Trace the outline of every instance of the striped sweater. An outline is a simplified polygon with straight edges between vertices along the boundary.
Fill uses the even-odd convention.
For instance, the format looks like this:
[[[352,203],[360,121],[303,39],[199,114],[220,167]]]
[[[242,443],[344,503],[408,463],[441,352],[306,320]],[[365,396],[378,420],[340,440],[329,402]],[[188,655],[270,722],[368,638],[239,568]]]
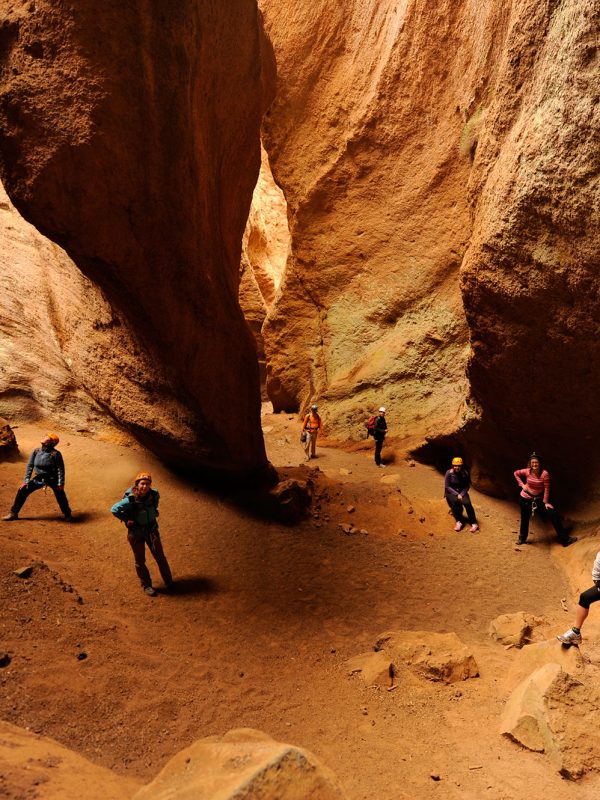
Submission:
[[[514,476],[522,490],[520,496],[526,499],[531,499],[532,496],[538,499],[543,499],[544,503],[549,503],[550,487],[550,478],[549,473],[545,470],[542,471],[539,477],[536,477],[530,467],[514,471]],[[543,498],[541,497],[543,491]]]

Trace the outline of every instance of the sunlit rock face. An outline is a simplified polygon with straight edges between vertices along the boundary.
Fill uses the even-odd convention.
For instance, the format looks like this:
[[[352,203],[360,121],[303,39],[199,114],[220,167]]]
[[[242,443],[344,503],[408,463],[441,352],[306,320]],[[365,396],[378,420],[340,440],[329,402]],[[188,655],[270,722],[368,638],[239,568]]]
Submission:
[[[175,448],[178,441],[194,440],[193,412],[177,400],[177,387],[168,383],[161,365],[154,360],[130,328],[124,315],[112,308],[99,288],[83,275],[62,249],[44,237],[18,214],[0,185],[0,361],[0,405],[3,413],[13,421],[48,419],[54,426],[86,431],[101,436],[116,436],[120,427],[125,427],[143,439],[162,439],[168,449]]]
[[[366,413],[382,404],[388,406],[390,429],[416,444],[428,440],[445,456],[458,445],[465,447],[481,484],[496,492],[509,485],[511,471],[534,445],[552,455],[556,469],[571,470],[581,445],[590,448],[598,426],[592,399],[597,394],[598,302],[598,105],[597,4],[592,0],[553,3],[450,0],[433,4],[422,0],[373,0],[335,5],[322,0],[288,3],[260,0],[279,69],[277,97],[264,122],[264,139],[274,174],[288,201],[292,248],[281,292],[263,328],[269,369],[268,389],[276,407],[295,409],[318,397],[332,436],[357,437]]]
[[[265,457],[259,422],[259,382],[254,343],[237,302],[242,236],[260,163],[259,132],[266,91],[261,30],[255,2],[246,0],[217,4],[203,0],[70,3],[62,0],[40,3],[10,1],[4,4],[0,54],[0,157],[4,184],[17,209],[44,234],[62,246],[85,275],[100,286],[112,308],[123,317],[161,372],[157,380],[177,388],[174,404],[186,409],[187,436],[165,438],[160,431],[146,430],[142,439],[166,459],[184,465],[239,472],[264,467]],[[141,380],[152,390],[153,372],[142,371]]]
[[[240,304],[255,340],[258,354],[262,399],[267,401],[266,386],[266,359],[262,334],[262,328],[267,314],[272,307],[283,276],[290,246],[290,237],[287,219],[287,205],[281,189],[274,182],[266,152],[261,148],[261,167],[258,181],[254,190],[250,212],[243,238],[239,298]]]

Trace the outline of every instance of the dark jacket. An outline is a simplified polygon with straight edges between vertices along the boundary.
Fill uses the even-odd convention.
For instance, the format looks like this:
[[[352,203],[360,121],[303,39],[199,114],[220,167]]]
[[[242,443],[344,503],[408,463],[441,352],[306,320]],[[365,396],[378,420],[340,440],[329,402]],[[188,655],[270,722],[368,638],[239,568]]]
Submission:
[[[158,490],[150,489],[146,496],[140,499],[135,497],[131,488],[125,492],[123,499],[114,504],[110,510],[113,515],[125,523],[132,519],[134,525],[129,528],[130,532],[142,536],[146,533],[157,529],[158,507],[160,496]]]
[[[24,481],[26,484],[30,479],[35,468],[35,477],[50,485],[64,485],[65,481],[65,471],[63,458],[61,453],[54,448],[48,450],[43,448],[35,448],[28,461],[25,474]]]
[[[455,472],[451,467],[445,474],[445,496],[455,500],[459,493],[460,494],[467,493],[471,485],[470,476],[466,469],[462,468],[459,472]]]
[[[379,415],[375,419],[373,427],[373,437],[377,440],[382,440],[385,438],[387,431],[387,424],[386,420],[384,416]]]

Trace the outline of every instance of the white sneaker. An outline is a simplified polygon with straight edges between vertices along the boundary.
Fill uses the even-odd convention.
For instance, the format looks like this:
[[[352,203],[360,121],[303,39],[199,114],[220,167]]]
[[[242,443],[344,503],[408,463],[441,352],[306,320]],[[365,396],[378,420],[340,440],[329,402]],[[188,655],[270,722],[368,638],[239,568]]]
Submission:
[[[582,640],[581,635],[577,633],[571,628],[563,634],[556,637],[561,643],[570,645],[575,644],[580,644]]]
[[[470,530],[473,533],[477,532],[479,529],[478,523],[477,525],[476,523],[471,525]]]
[[[456,522],[455,528],[453,529],[457,532],[460,532],[463,528],[463,523],[461,522]]]

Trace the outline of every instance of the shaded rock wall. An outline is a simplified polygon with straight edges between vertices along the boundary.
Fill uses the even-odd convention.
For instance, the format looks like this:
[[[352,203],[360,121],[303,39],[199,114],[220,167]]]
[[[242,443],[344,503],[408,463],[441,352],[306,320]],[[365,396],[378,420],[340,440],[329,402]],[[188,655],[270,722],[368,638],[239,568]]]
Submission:
[[[103,289],[111,305],[120,312],[177,389],[177,401],[190,410],[191,435],[177,442],[149,432],[143,442],[171,461],[234,471],[260,468],[266,463],[259,423],[258,374],[254,344],[237,302],[241,240],[260,163],[259,128],[266,89],[262,67],[263,45],[256,5],[252,0],[234,0],[225,7],[205,0],[140,0],[126,4],[110,0],[74,4],[61,0],[35,4],[13,0],[5,1],[0,37],[0,154],[2,176],[9,195],[21,213],[44,234],[62,246],[80,269]]]
[[[600,205],[598,182],[598,4],[593,0],[539,3],[530,0],[430,3],[414,0],[334,4],[319,0],[289,4],[260,0],[278,64],[278,95],[266,118],[264,138],[275,176],[288,201],[293,246],[282,291],[263,328],[269,365],[269,392],[277,408],[296,409],[319,397],[331,436],[359,436],[361,418],[382,402],[389,407],[390,432],[434,443],[426,457],[445,460],[451,449],[462,446],[473,460],[479,484],[495,492],[510,490],[513,470],[534,446],[553,457],[552,467],[562,483],[580,455],[580,445],[591,458],[597,425],[591,397],[595,397],[599,308],[597,224]]]

